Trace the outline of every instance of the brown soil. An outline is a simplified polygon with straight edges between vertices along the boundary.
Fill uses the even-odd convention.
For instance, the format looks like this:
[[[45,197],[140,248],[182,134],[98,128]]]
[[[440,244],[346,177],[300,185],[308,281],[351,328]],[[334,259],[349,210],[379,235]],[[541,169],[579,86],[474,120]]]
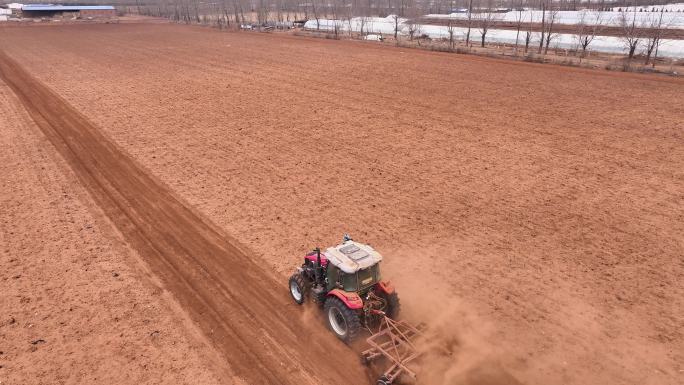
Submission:
[[[59,384],[68,383],[139,384],[220,383],[211,368],[220,361],[193,330],[192,326],[159,281],[117,235],[116,229],[96,207],[67,164],[56,152],[8,86],[0,80],[0,192],[0,381],[3,385],[20,384]]]
[[[391,48],[357,42],[338,42],[274,35],[227,33],[184,26],[123,24],[4,29],[0,46],[39,82],[18,74],[19,68],[4,72],[34,116],[105,212],[226,361],[230,371],[252,382],[298,383],[308,376],[336,377],[350,383],[364,382],[364,375],[351,364],[340,377],[313,365],[317,343],[297,344],[299,309],[288,304],[285,277],[309,247],[334,243],[346,231],[386,253],[385,276],[393,276],[401,291],[407,317],[429,321],[460,349],[454,358],[429,375],[431,383],[477,382],[504,383],[601,384],[611,383],[674,384],[681,380],[684,281],[683,242],[684,156],[681,129],[684,113],[681,79],[601,72]],[[229,291],[250,292],[257,322],[235,309],[247,303]],[[246,358],[274,354],[289,362],[257,360],[274,372],[266,374]],[[252,344],[253,326],[261,324],[274,343]],[[276,306],[283,319],[261,315],[268,306]],[[74,133],[61,139],[50,133],[40,116],[57,132]],[[282,272],[277,285],[263,268]],[[340,360],[352,360],[355,353],[339,351]],[[326,349],[340,346],[323,335]],[[293,355],[278,354],[277,343]],[[246,343],[234,347],[230,341],[243,338]],[[306,332],[322,329],[315,321]],[[60,142],[78,149],[70,154]],[[43,84],[55,91],[63,100],[43,88]],[[171,270],[162,260],[180,266]]]
[[[301,310],[288,305],[287,291],[272,290],[280,285],[270,272],[245,255],[231,239],[190,209],[116,146],[85,118],[5,55],[0,55],[0,76],[15,92],[39,127],[69,164],[106,214],[188,313],[216,348],[230,360],[229,369],[240,379],[252,383],[306,384],[327,383],[347,384],[363,377],[359,362],[341,348],[331,335],[312,332],[291,321],[300,318]],[[318,339],[319,344],[304,347],[309,338]],[[338,360],[329,359],[325,353],[334,355],[338,351]]]

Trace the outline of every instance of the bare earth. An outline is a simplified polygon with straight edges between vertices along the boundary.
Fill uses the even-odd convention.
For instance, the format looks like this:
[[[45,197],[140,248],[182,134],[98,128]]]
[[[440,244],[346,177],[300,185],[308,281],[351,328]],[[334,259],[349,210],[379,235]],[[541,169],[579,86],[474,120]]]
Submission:
[[[385,274],[398,284],[408,318],[427,321],[456,338],[460,349],[444,372],[426,374],[429,383],[678,384],[684,380],[684,137],[684,82],[680,79],[601,72],[383,47],[357,42],[336,42],[265,34],[231,33],[172,25],[123,24],[1,28],[0,49],[7,54],[0,86],[4,115],[0,122],[1,163],[0,380],[4,384],[62,383],[217,382],[277,383],[368,382],[353,353],[328,337],[300,338],[324,327],[288,302],[284,281],[305,250],[337,241],[345,231],[386,254]],[[319,349],[332,349],[339,361],[318,356]],[[255,341],[254,327],[268,337]]]
[[[220,384],[205,361],[213,355],[197,336],[188,336],[191,326],[183,327],[182,311],[173,308],[173,301],[155,277],[117,235],[116,230],[96,207],[67,165],[39,130],[14,94],[5,83],[0,82],[0,100],[4,117],[0,121],[0,184],[1,188],[0,247],[0,384],[116,383],[127,384],[189,383]]]

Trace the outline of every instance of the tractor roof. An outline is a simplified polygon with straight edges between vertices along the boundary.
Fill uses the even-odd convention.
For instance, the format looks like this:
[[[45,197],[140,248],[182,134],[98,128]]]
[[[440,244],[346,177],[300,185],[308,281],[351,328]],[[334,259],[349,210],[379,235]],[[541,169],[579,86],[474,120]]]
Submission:
[[[329,262],[337,267],[346,273],[354,273],[359,270],[367,268],[376,264],[382,260],[382,256],[370,246],[349,240],[339,245],[333,247],[329,247],[324,253]]]

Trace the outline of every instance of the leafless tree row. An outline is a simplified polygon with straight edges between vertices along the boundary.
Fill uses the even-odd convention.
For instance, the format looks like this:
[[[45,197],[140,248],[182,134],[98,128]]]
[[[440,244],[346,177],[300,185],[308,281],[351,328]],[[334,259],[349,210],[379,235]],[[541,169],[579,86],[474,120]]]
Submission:
[[[511,5],[515,10],[515,21],[516,37],[514,47],[516,55],[521,48],[526,54],[532,49],[531,45],[537,44],[535,53],[547,55],[558,34],[559,12],[572,0],[436,0],[428,2],[421,0],[212,0],[136,0],[136,6],[140,14],[169,18],[182,23],[197,23],[213,25],[219,28],[238,28],[242,25],[255,23],[259,25],[284,23],[299,20],[315,20],[319,28],[322,19],[328,19],[327,29],[330,29],[330,20],[339,20],[332,24],[332,31],[337,37],[341,34],[343,25],[349,25],[354,18],[358,29],[359,22],[362,36],[367,28],[367,17],[377,16],[384,17],[389,15],[394,24],[393,34],[397,44],[405,32],[408,39],[421,45],[421,16],[439,10],[443,13],[454,11],[466,14],[457,22],[448,17],[446,26],[449,50],[454,50],[457,40],[464,40],[466,46],[471,46],[472,30],[479,32],[479,45],[485,48],[490,30],[494,29],[504,14],[496,12],[503,5]],[[664,8],[657,12],[649,12],[649,16],[637,18],[639,0],[630,0],[629,7],[620,10],[619,29],[627,57],[630,61],[642,50],[647,64],[656,58],[669,19],[664,17]],[[586,57],[591,45],[603,31],[607,22],[601,12],[583,12],[575,31],[575,50],[581,60]],[[541,19],[531,20],[528,12],[522,10],[528,6],[541,11]],[[466,28],[464,36],[456,32]],[[346,32],[351,36],[353,31],[347,27]],[[594,0],[590,3],[582,2],[583,6],[594,4]]]
[[[636,7],[631,10],[625,10],[620,13],[620,26],[622,31],[621,38],[628,53],[628,59],[631,61],[634,57],[640,43],[645,45],[644,55],[645,57],[645,64],[648,65],[651,60],[655,60],[662,38],[664,32],[668,27],[667,23],[664,19],[664,8],[659,12],[651,14],[646,20],[641,23],[637,23],[636,12]]]

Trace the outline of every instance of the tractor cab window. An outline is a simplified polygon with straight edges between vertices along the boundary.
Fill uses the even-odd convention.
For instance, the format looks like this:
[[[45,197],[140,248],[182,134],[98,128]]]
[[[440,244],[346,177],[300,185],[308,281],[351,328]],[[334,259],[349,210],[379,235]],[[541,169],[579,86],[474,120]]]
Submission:
[[[342,271],[341,271],[335,266],[329,263],[327,267],[326,278],[327,276],[327,289],[328,291],[333,289],[337,287],[337,283],[343,273]]]
[[[333,264],[328,264],[326,273],[327,283],[327,291],[340,287],[345,291],[354,292],[362,290],[375,284],[381,280],[379,264],[360,270],[355,273],[346,273]]]
[[[343,288],[343,290],[350,292],[354,292],[358,290],[357,275],[355,274],[349,274],[343,273],[341,281]]]
[[[358,285],[360,289],[364,289],[376,283],[380,280],[380,275],[379,264],[375,265],[365,269],[359,270],[357,273]]]
[[[379,264],[377,264],[368,268],[360,270],[353,274],[347,274],[339,270],[339,281],[342,285],[344,290],[353,292],[362,290],[380,281],[380,275]]]

